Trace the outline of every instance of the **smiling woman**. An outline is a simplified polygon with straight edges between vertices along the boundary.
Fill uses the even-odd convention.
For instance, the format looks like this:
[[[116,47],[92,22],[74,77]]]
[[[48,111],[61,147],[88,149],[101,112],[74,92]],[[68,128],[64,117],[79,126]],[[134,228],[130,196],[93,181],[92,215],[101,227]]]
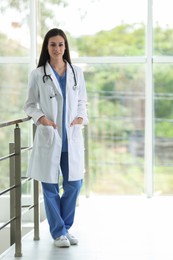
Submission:
[[[69,48],[67,37],[61,29],[53,28],[47,32],[44,38],[41,52],[37,68],[32,71],[29,81],[29,85],[28,96],[24,107],[26,114],[32,118],[37,127],[28,169],[28,176],[42,183],[46,214],[50,228],[50,232],[56,246],[61,247],[68,247],[77,244],[78,240],[69,234],[69,230],[74,222],[74,218],[77,198],[81,188],[84,175],[84,147],[82,131],[82,126],[86,125],[88,121],[86,107],[87,98],[84,79],[82,70],[78,67],[71,64]],[[73,73],[72,66],[78,78],[78,87],[74,92],[73,85]],[[61,173],[64,181],[62,183],[63,189],[62,197],[59,192],[59,179]],[[56,95],[52,101],[47,92],[50,87],[54,89]],[[51,79],[48,84],[43,82],[44,73],[46,70]]]

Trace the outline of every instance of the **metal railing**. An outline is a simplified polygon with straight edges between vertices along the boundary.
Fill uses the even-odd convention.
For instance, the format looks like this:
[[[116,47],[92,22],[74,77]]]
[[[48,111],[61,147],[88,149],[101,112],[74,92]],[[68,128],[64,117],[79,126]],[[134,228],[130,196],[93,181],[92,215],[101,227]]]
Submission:
[[[39,213],[39,186],[37,181],[33,180],[33,199],[34,197],[33,205],[21,205],[22,193],[22,184],[26,183],[27,181],[31,181],[31,179],[26,177],[21,177],[21,153],[28,151],[32,149],[32,147],[27,147],[21,148],[21,130],[19,124],[30,120],[29,116],[27,118],[18,119],[0,124],[0,128],[7,127],[13,125],[15,126],[14,131],[14,143],[9,143],[9,154],[0,158],[0,162],[9,159],[10,179],[10,187],[0,192],[0,196],[10,192],[10,219],[4,224],[0,227],[0,230],[4,228],[10,224],[10,245],[15,244],[15,257],[22,257],[22,242],[21,244],[22,236],[22,221],[21,219],[23,214],[27,213],[30,209],[34,209],[34,240],[39,240],[39,224],[40,220]],[[33,125],[33,136],[34,138],[35,128]],[[23,213],[22,208],[27,208]]]

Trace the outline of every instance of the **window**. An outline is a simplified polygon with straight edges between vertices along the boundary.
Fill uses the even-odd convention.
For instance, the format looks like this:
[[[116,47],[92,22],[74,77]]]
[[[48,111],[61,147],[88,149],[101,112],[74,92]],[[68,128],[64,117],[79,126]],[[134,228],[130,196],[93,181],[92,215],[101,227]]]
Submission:
[[[155,191],[164,194],[172,193],[172,138],[173,134],[172,127],[172,81],[173,45],[171,0],[132,0],[128,1],[108,0],[88,0],[84,1],[76,0],[62,0],[54,1],[30,0],[10,1],[2,0],[1,19],[8,22],[6,30],[0,26],[0,60],[1,74],[0,93],[4,98],[1,102],[1,110],[4,120],[23,115],[22,106],[27,89],[27,80],[29,71],[36,66],[35,62],[40,53],[40,49],[44,35],[50,28],[57,27],[62,28],[67,34],[70,46],[72,61],[82,67],[85,76],[89,102],[88,111],[90,120],[89,129],[89,169],[91,177],[93,192],[107,192],[117,194],[137,194],[146,193],[150,197]]]

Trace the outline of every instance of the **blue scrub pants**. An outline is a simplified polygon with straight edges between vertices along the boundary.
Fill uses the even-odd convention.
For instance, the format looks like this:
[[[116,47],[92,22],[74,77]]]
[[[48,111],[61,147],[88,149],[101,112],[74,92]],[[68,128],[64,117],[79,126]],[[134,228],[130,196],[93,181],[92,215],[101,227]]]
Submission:
[[[53,239],[55,239],[60,236],[62,235],[66,235],[66,234],[72,225],[74,221],[75,211],[77,198],[82,184],[82,180],[74,181],[68,181],[69,170],[68,163],[68,152],[62,152],[61,156],[60,165],[63,177],[63,193],[61,197],[59,194],[59,186],[56,182],[56,184],[48,183],[43,183],[42,181],[42,187],[43,191],[45,208],[46,214],[50,229],[50,233],[51,233]]]

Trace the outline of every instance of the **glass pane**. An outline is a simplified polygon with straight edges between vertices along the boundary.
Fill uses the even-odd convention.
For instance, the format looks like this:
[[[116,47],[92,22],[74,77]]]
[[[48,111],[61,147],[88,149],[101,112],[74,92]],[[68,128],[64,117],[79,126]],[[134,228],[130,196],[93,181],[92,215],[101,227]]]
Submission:
[[[29,54],[30,42],[29,23],[29,0],[12,1],[6,0],[1,0],[0,13],[0,56],[28,56]]]
[[[155,192],[159,192],[164,194],[168,194],[173,193],[173,176],[172,171],[173,173],[173,95],[172,91],[173,87],[173,77],[172,73],[173,69],[173,65],[164,65],[159,64],[154,66],[154,74],[155,96]]]
[[[26,115],[23,110],[24,102],[26,98],[26,94],[28,81],[28,65],[26,64],[0,64],[0,79],[1,77],[0,86],[0,94],[1,98],[0,111],[0,122],[3,122],[16,119],[22,117],[26,117]]]
[[[172,42],[173,36],[173,28],[172,9],[172,0],[155,0],[153,1],[153,5],[154,33],[154,54],[157,55],[173,55],[173,46]]]
[[[144,112],[145,108],[144,104],[145,100],[144,88],[145,84],[145,72],[144,65],[99,65],[94,65],[86,66],[84,70],[87,86],[89,104],[88,109],[90,123],[89,124],[89,164],[90,170],[91,188],[93,192],[109,193],[116,194],[135,194],[142,193],[144,188]]]
[[[40,0],[39,6],[40,28],[39,33],[42,37],[48,30],[56,26],[64,30],[67,34],[69,39],[72,58],[83,56],[126,56],[145,55],[145,29],[147,14],[147,1],[145,0],[137,1],[139,0],[133,0],[129,1],[125,0],[120,1],[118,0],[88,0],[84,1],[76,0],[70,0],[66,1],[67,5],[66,6],[60,5],[52,5],[53,0],[48,0],[44,6]],[[46,6],[53,11],[50,12],[44,10]],[[67,19],[67,17],[72,17],[72,19]]]

